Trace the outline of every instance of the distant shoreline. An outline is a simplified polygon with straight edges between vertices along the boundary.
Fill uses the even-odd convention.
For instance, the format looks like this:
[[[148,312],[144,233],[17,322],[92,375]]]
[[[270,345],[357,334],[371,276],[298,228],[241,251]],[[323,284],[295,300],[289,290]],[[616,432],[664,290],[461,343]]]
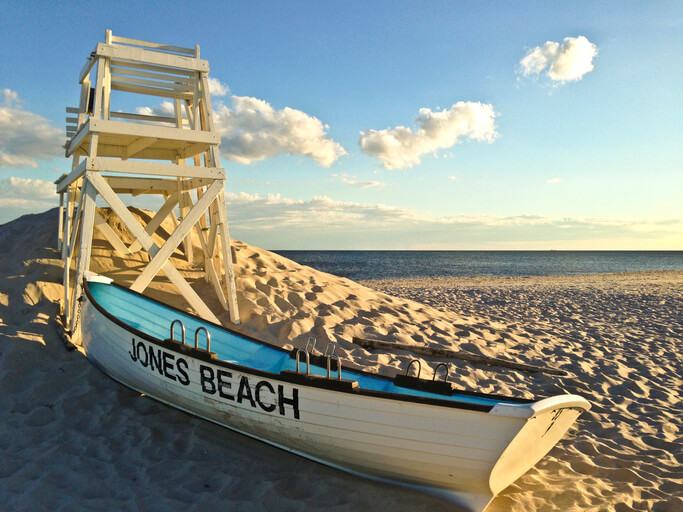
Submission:
[[[523,285],[527,284],[547,284],[569,282],[577,283],[582,282],[626,281],[631,280],[656,282],[661,281],[683,282],[683,270],[645,270],[641,271],[614,272],[610,273],[593,273],[566,275],[540,275],[518,276],[453,276],[433,277],[364,279],[358,282],[369,287],[376,285],[407,285],[415,287],[442,287],[452,285],[465,285],[470,284],[475,285],[492,286],[504,284],[508,285],[513,284]]]

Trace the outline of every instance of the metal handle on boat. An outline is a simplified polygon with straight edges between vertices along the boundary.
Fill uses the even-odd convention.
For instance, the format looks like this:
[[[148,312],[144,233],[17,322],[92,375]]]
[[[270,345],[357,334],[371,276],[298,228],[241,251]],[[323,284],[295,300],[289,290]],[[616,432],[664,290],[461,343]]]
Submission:
[[[336,348],[337,344],[334,342],[329,342],[325,350],[324,356],[326,357],[334,355]],[[328,353],[329,350],[329,355]]]
[[[309,375],[310,371],[310,357],[308,351],[305,349],[298,349],[296,353],[296,369],[297,373],[300,373],[299,368],[300,363],[300,359],[299,357],[301,353],[305,354],[306,362],[306,375]]]
[[[199,327],[195,332],[195,349],[199,348],[198,344],[198,340],[200,331],[204,332],[206,336],[206,348],[207,352],[210,352],[210,345],[211,339],[210,334],[206,328],[204,327]]]
[[[177,319],[176,319],[172,321],[170,328],[170,339],[174,341],[178,341],[174,339],[174,327],[176,323],[180,325],[182,337],[182,343],[185,344],[186,339],[185,332],[185,328],[181,320]]]
[[[313,337],[309,337],[305,348],[306,352],[308,352],[312,353],[314,351],[316,343],[316,339]]]
[[[336,355],[332,354],[327,357],[327,378],[329,379],[331,375],[331,362],[333,359],[336,360],[337,364],[337,374],[338,372],[337,379],[341,381],[341,361],[339,357]]]
[[[449,373],[449,364],[447,363],[442,362],[437,365],[434,370],[433,377],[433,381],[436,381],[436,379],[438,372],[441,367],[444,367],[446,370],[443,381],[446,382],[448,381]]]
[[[409,376],[410,370],[413,364],[416,363],[418,364],[417,378],[419,378],[421,373],[421,364],[419,360],[415,359],[413,359],[409,364],[406,371],[406,376]]]

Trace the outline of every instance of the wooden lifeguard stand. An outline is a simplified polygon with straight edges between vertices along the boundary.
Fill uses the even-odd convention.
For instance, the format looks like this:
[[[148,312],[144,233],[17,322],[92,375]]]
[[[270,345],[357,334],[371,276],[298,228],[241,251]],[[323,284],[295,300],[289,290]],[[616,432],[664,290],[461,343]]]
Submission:
[[[129,288],[141,293],[159,272],[163,272],[197,313],[206,320],[221,323],[168,258],[183,243],[186,258],[192,263],[192,235],[198,236],[203,254],[205,278],[211,282],[220,302],[236,324],[239,320],[224,194],[226,172],[220,166],[218,147],[221,139],[214,125],[207,75],[209,71],[208,61],[200,59],[199,45],[192,49],[113,36],[111,30],[105,30],[105,43],[98,43],[80,73],[81,94],[79,108],[67,108],[66,157],[73,157],[72,172],[55,182],[60,198],[59,244],[64,262],[64,298],[62,311],[65,330],[73,335],[77,325],[77,306],[85,272],[89,269],[93,232],[96,228],[118,253],[131,254],[142,249],[150,255],[150,262]],[[123,112],[112,109],[112,91],[156,97],[171,102],[173,115],[163,116]],[[121,199],[119,194],[158,194],[164,197],[163,205],[147,225],[140,224]],[[94,208],[97,195],[102,198],[136,239],[127,247]],[[169,214],[176,223],[175,229],[160,247],[151,237]],[[75,258],[77,262],[74,282],[70,284],[70,267]],[[174,211],[177,206],[180,214],[178,223]],[[94,87],[91,77],[95,73]]]

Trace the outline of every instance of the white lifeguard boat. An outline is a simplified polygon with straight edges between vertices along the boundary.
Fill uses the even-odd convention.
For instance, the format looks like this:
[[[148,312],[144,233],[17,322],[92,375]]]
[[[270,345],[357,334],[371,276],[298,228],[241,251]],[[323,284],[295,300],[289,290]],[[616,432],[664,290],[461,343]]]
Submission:
[[[563,436],[581,413],[591,407],[581,396],[561,395],[535,401],[456,390],[450,382],[425,380],[401,375],[393,379],[344,368],[335,355],[315,356],[304,350],[286,351],[183,312],[116,285],[97,275],[85,280],[80,325],[82,345],[89,360],[112,378],[161,402],[307,458],[355,474],[415,488],[455,502],[477,511],[484,509],[494,496],[536,464]],[[185,328],[194,335],[189,344],[184,341]]]

